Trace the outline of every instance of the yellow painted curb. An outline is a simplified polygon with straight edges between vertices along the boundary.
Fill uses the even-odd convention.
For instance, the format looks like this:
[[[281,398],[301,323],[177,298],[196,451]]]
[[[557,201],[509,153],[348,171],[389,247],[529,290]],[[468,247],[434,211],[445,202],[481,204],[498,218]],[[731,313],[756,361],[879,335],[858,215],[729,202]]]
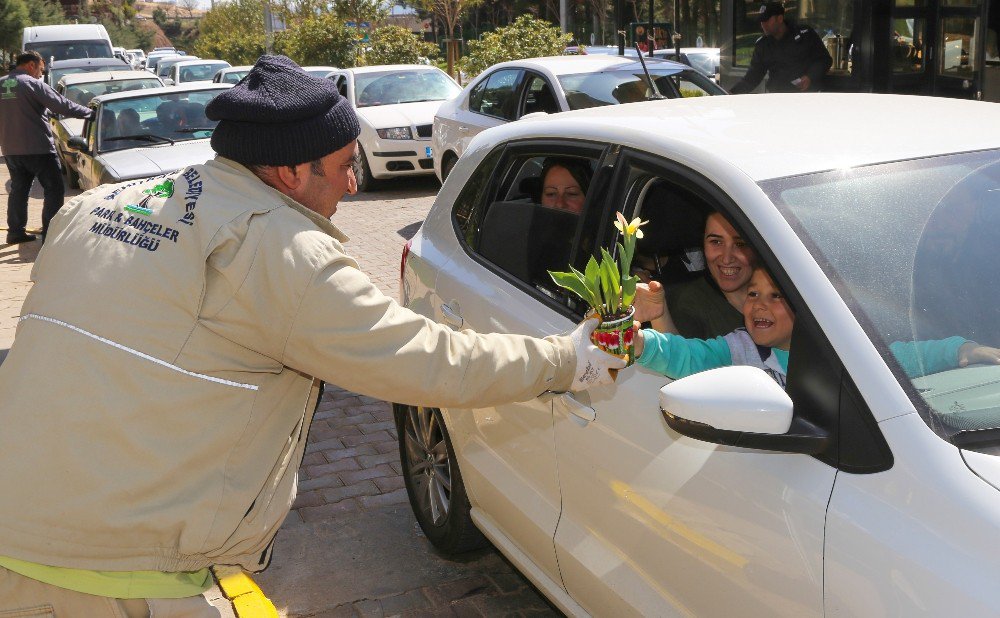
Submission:
[[[278,618],[278,613],[272,602],[267,598],[250,576],[243,572],[224,574],[217,571],[216,575],[220,589],[225,597],[231,601],[234,611],[238,618]]]

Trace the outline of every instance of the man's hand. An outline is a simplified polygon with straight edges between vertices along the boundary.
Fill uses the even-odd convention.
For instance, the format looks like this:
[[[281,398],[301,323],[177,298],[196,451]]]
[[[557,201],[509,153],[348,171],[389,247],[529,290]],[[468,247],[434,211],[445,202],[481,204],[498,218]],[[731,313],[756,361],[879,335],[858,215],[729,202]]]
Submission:
[[[646,283],[641,283],[637,284],[635,297],[633,303],[635,310],[634,321],[642,323],[646,322],[650,322],[662,316],[664,312],[666,300],[663,285],[653,279]]]
[[[973,342],[967,342],[959,348],[958,359],[958,363],[959,367],[965,367],[971,364],[1000,364],[1000,349],[980,345]]]
[[[625,360],[606,353],[591,342],[591,335],[599,324],[599,320],[595,318],[589,318],[580,323],[569,335],[573,343],[577,359],[574,377],[569,390],[573,392],[583,391],[596,386],[613,384],[614,380],[609,370],[619,370],[626,366]]]
[[[802,75],[797,81],[796,87],[797,87],[799,91],[804,92],[808,90],[811,84],[811,79],[806,75]]]

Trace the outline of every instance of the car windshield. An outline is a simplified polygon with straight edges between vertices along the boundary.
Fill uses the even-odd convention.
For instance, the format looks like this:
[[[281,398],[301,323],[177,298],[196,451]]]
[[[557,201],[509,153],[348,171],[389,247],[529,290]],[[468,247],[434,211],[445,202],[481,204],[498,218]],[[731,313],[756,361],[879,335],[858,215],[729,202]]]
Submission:
[[[47,63],[53,58],[59,60],[94,58],[109,58],[114,57],[111,48],[106,41],[99,40],[92,40],[88,41],[72,41],[48,43],[29,43],[25,45],[25,51],[37,51]]]
[[[206,63],[180,67],[179,72],[179,82],[205,81],[211,81],[216,72],[228,65],[223,62],[217,62],[215,63]]]
[[[104,152],[198,139],[209,138],[218,122],[207,119],[204,107],[225,89],[216,89],[135,97],[117,101],[106,102],[100,107],[98,151]]]
[[[636,70],[621,70],[565,75],[558,77],[563,89],[570,109],[578,109],[644,101],[651,97],[645,75],[640,68]],[[686,69],[650,67],[649,72],[661,94],[669,98],[688,97],[723,94],[723,91],[704,76],[694,70]]]
[[[971,365],[955,369],[957,337],[1000,348],[1000,260],[995,252],[1000,227],[1000,149],[840,170],[763,182],[763,188],[799,234],[868,333],[932,429],[961,447],[978,442],[1000,438],[1000,366]],[[933,342],[952,341],[951,353],[936,358],[931,353]]]
[[[86,105],[96,96],[118,92],[161,87],[160,81],[154,78],[144,78],[96,82],[75,84],[67,86],[64,95],[71,100],[82,105]]]
[[[428,101],[436,101],[448,99],[460,92],[460,87],[442,72],[436,69],[427,70],[366,73],[355,75],[355,88],[356,104],[358,108],[373,106]]]
[[[238,71],[232,71],[225,73],[222,77],[220,81],[223,83],[234,84],[238,83],[239,81],[249,73],[249,70],[240,70]]]
[[[720,55],[712,53],[703,53],[689,52],[687,57],[693,68],[705,75],[715,75],[716,70],[720,63]]]

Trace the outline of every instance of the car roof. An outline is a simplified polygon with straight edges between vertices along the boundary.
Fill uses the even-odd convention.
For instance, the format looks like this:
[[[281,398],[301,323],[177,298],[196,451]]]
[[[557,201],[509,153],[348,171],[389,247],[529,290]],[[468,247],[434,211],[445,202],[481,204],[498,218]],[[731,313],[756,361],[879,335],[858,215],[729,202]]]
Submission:
[[[339,70],[356,74],[394,72],[419,71],[433,70],[437,67],[418,64],[394,64],[392,65],[377,65],[358,67],[343,68]]]
[[[693,98],[634,103],[565,112],[545,117],[543,122],[528,118],[493,129],[496,138],[541,137],[590,138],[639,148],[681,160],[701,161],[703,169],[724,160],[756,181],[852,167],[953,153],[1000,148],[1000,107],[994,103],[933,97],[855,93],[797,93]],[[926,125],[927,118],[947,118],[947,128],[937,129]]]
[[[235,66],[225,67],[220,70],[223,72],[246,71],[253,69],[253,65],[239,65]]]
[[[531,58],[500,63],[490,67],[487,72],[502,67],[518,67],[532,69],[538,71],[548,71],[555,75],[564,75],[597,72],[620,69],[641,71],[641,64],[636,58],[613,55],[596,54],[594,55],[566,55]],[[671,68],[682,70],[691,69],[686,65],[668,60],[648,57],[644,59],[648,67]]]
[[[126,70],[122,71],[101,71],[70,74],[61,78],[60,82],[66,86],[87,83],[103,82],[130,79],[148,79],[158,81],[157,77],[148,71],[136,70]]]
[[[79,58],[77,59],[56,60],[48,64],[48,69],[72,68],[88,66],[129,66],[129,64],[118,58]]]
[[[91,102],[91,106],[100,103],[124,99],[154,95],[175,94],[206,90],[227,89],[233,86],[229,84],[206,82],[191,82],[180,85],[129,91],[102,95],[94,98]]]
[[[223,60],[213,59],[192,59],[188,60],[182,61],[172,65],[175,67],[183,67],[195,65],[212,64],[224,64],[228,65],[229,63]]]

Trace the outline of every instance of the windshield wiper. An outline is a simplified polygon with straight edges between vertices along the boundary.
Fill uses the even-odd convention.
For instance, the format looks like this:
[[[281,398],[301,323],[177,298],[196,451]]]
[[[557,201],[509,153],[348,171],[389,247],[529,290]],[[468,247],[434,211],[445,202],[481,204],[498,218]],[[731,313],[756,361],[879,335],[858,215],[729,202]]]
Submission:
[[[640,49],[638,43],[634,43],[634,47],[636,51],[646,79],[650,88],[651,93],[649,99],[656,100],[666,99],[667,97],[661,94],[651,77],[651,76],[647,68]]]
[[[214,131],[215,127],[186,127],[175,130],[176,133],[191,133],[203,131]]]
[[[980,448],[992,446],[1000,446],[1000,428],[985,428],[983,429],[977,429],[961,430],[951,436],[950,440],[956,446],[960,448]]]
[[[168,142],[173,145],[175,141],[167,137],[154,134],[133,134],[135,135],[118,136],[106,138],[103,139],[104,142],[109,142],[129,140],[143,141],[158,142],[156,143]]]

